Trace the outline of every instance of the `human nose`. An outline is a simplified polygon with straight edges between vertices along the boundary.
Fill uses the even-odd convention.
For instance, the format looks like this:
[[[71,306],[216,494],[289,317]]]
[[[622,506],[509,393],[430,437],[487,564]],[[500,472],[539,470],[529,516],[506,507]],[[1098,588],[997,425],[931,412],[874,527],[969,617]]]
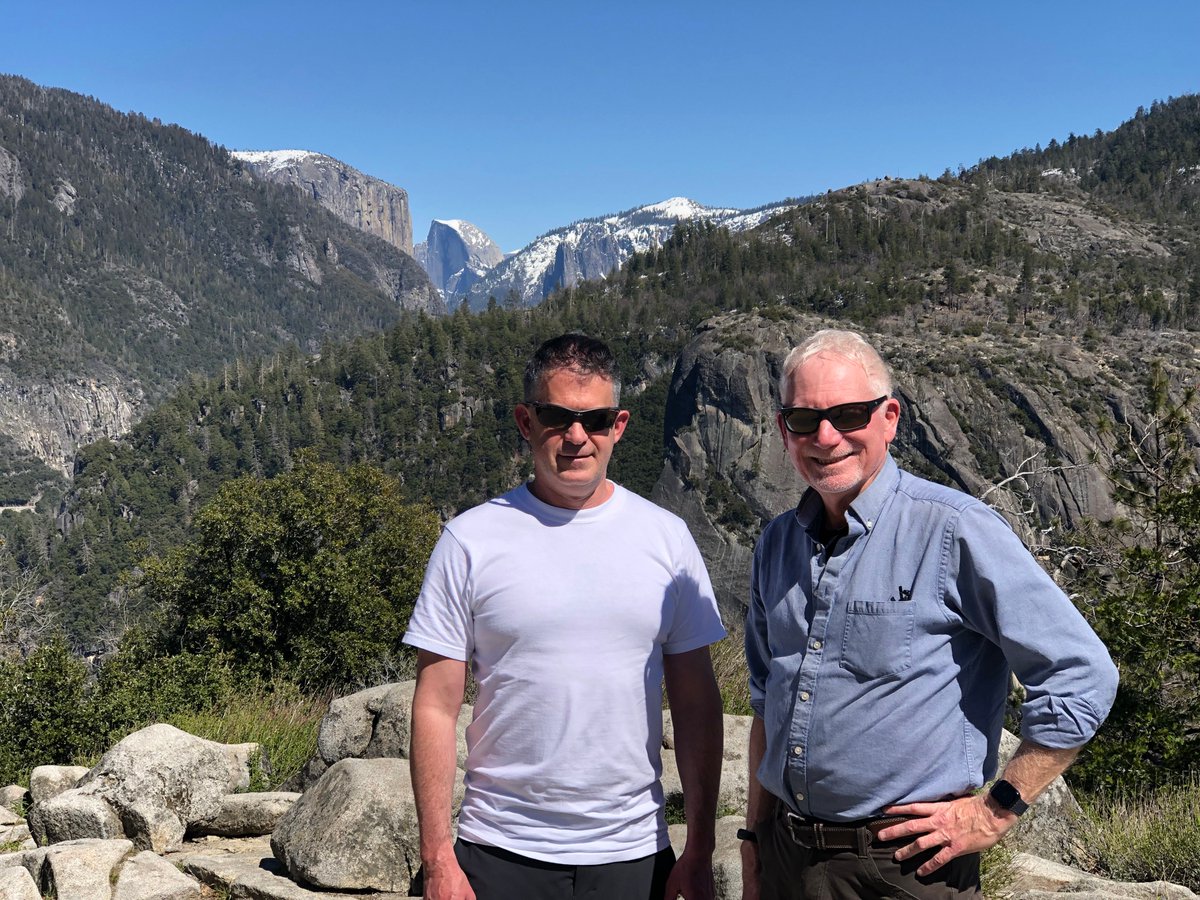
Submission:
[[[813,436],[813,442],[823,446],[833,446],[841,442],[842,437],[840,432],[830,423],[828,419],[822,418],[818,423],[817,429]]]
[[[564,434],[564,438],[569,442],[575,444],[582,444],[587,442],[588,438],[588,434],[580,421],[577,420],[572,422],[570,426]]]

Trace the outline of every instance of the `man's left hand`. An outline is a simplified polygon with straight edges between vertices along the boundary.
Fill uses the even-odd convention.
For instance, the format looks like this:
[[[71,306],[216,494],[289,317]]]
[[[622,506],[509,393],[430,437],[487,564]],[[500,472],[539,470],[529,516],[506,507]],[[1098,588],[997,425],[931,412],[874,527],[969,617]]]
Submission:
[[[690,855],[685,848],[670,872],[664,896],[665,900],[675,900],[681,896],[685,900],[715,900],[715,891],[711,858],[705,859],[698,854]]]
[[[882,814],[911,816],[910,820],[882,829],[877,838],[882,841],[896,840],[917,834],[916,839],[898,849],[893,857],[899,862],[936,847],[942,848],[916,870],[919,876],[929,875],[956,857],[985,850],[996,844],[1018,822],[1018,816],[1006,810],[994,810],[987,802],[986,793],[948,801],[904,804],[885,808]]]

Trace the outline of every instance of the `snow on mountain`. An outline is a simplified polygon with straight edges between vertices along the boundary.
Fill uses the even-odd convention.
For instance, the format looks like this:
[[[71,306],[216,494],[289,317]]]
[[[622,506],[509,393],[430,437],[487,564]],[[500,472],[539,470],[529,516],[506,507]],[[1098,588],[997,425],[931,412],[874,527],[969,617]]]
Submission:
[[[480,309],[486,306],[489,296],[504,301],[515,295],[522,305],[537,305],[554,289],[573,285],[581,280],[603,278],[626,262],[633,254],[658,247],[668,238],[679,221],[701,219],[735,231],[746,230],[797,204],[787,201],[752,210],[706,207],[686,198],[678,197],[619,213],[580,221],[547,233],[502,261],[465,291],[472,308]]]
[[[305,150],[275,150],[271,151],[232,151],[231,156],[244,162],[254,165],[263,167],[267,172],[274,172],[309,157],[319,157],[323,155]]]

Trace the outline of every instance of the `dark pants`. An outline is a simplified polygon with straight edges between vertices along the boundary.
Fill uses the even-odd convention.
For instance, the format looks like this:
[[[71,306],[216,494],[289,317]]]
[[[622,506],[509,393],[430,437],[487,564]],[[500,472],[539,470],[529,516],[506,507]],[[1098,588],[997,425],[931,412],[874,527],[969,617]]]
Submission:
[[[957,858],[928,876],[918,877],[915,870],[938,851],[934,848],[902,862],[896,862],[891,856],[910,839],[872,843],[861,856],[857,850],[815,850],[797,844],[782,821],[774,817],[757,825],[760,866],[760,900],[923,900],[981,897],[979,885],[979,854],[970,854]]]
[[[594,865],[567,865],[534,860],[502,849],[458,840],[455,846],[456,856],[478,900],[624,900],[662,900],[675,857],[670,847],[651,855],[636,860]]]

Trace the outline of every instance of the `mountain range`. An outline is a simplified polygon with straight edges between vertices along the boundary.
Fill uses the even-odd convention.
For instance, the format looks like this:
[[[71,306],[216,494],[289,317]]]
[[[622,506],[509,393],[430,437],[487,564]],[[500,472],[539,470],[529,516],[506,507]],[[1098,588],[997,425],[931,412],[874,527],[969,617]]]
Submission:
[[[1200,316],[1200,101],[1190,96],[1141,110],[1115,131],[1057,141],[936,178],[883,179],[753,211],[709,210],[675,199],[557,229],[505,259],[465,222],[446,220],[430,231],[440,250],[437,286],[405,251],[323,207],[341,187],[361,198],[342,212],[363,222],[386,206],[364,175],[327,158],[292,159],[283,184],[270,180],[272,159],[238,158],[196,135],[18,79],[0,79],[0,498],[39,513],[0,515],[4,535],[20,564],[35,569],[77,637],[95,634],[139,553],[164,549],[184,535],[190,515],[229,477],[284,472],[302,449],[341,464],[364,459],[384,467],[447,516],[521,478],[529,465],[510,417],[525,356],[548,335],[575,328],[609,339],[621,357],[634,419],[614,460],[613,476],[683,514],[696,534],[727,608],[737,603],[754,534],[799,492],[772,431],[774,379],[785,347],[820,324],[842,324],[869,332],[896,360],[905,419],[895,452],[914,471],[993,498],[1025,533],[1128,515],[1106,480],[1120,442],[1153,434],[1145,376],[1161,360],[1176,399],[1200,378],[1194,336]],[[400,194],[389,194],[393,235],[403,232]],[[463,299],[445,316],[447,287]]]

